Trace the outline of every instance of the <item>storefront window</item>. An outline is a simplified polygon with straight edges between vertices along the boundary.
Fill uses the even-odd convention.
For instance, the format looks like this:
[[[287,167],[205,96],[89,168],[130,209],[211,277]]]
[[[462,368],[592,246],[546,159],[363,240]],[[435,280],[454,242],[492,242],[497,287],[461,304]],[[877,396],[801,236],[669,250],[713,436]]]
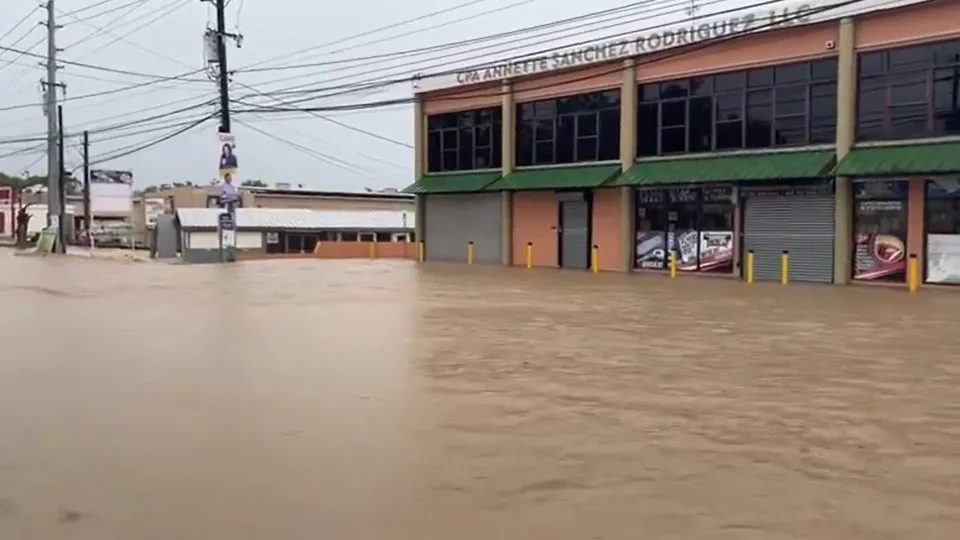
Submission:
[[[668,267],[669,252],[676,251],[678,271],[731,272],[733,260],[733,217],[734,205],[730,186],[710,188],[673,188],[666,190],[643,190],[637,192],[637,214],[635,266],[640,269],[663,269]]]
[[[939,179],[927,181],[925,210],[926,232],[926,281],[931,283],[960,284],[960,179]]]
[[[907,190],[907,182],[899,180],[888,181],[865,180],[854,183],[855,198],[854,217],[855,239],[853,279],[860,280],[904,281],[906,268]]]

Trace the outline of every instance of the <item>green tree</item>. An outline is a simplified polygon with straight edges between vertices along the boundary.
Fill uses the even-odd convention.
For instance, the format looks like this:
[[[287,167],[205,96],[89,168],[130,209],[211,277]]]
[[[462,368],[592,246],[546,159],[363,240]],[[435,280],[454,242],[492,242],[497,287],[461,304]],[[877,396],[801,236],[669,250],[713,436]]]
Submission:
[[[16,243],[18,248],[22,248],[26,247],[28,226],[31,215],[26,211],[32,204],[30,203],[23,204],[23,193],[29,188],[46,184],[47,180],[46,176],[29,176],[25,177],[8,175],[0,172],[0,186],[11,188],[13,198],[17,204],[17,209],[14,222]]]
[[[241,187],[262,188],[266,188],[268,187],[267,183],[261,180],[257,179],[249,179],[244,181],[240,184]]]

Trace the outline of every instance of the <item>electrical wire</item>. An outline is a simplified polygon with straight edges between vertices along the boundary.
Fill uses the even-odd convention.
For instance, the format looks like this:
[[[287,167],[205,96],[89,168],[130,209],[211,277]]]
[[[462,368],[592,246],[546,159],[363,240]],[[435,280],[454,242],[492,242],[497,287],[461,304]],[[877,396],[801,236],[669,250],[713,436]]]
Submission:
[[[151,81],[133,84],[113,89],[66,97],[60,102],[73,102],[86,99],[107,96],[127,91],[140,89],[163,82],[176,81],[188,81],[187,76],[200,72],[202,69],[171,76],[157,78]],[[33,102],[31,103],[23,103],[4,107],[0,107],[0,112],[35,107],[39,103]]]
[[[69,66],[73,66],[100,71],[150,79],[157,79],[168,80],[172,78],[153,74],[107,67],[94,64],[58,59],[58,63]],[[43,60],[46,60],[46,56],[29,52],[14,48],[0,45],[0,51],[8,51]],[[203,71],[203,69],[192,71],[191,74]],[[180,74],[178,77],[184,76]]]
[[[382,181],[382,177],[371,174],[353,164],[314,150],[246,123],[238,120],[238,123],[253,131],[280,142],[305,154],[334,167],[363,176],[370,179],[378,181]]]
[[[202,118],[166,135],[145,143],[115,150],[114,153],[105,157],[93,160],[88,164],[91,166],[98,165],[137,153],[156,146],[185,133],[201,125],[208,120],[216,116],[212,114]]]
[[[550,22],[484,36],[399,51],[320,62],[301,63],[267,67],[240,68],[234,72],[241,73],[249,73],[279,71],[355,63],[363,61],[401,57],[444,50],[516,36],[543,29],[555,28],[573,22],[577,22],[614,14],[619,17],[623,11],[632,11],[640,7],[655,3],[660,0],[646,0],[626,5]]]
[[[377,139],[397,145],[412,149],[414,148],[412,145],[359,128],[350,125],[334,119],[323,116],[314,111],[304,111],[310,113],[317,118],[341,127],[367,135]],[[246,84],[237,82],[236,84],[260,94],[260,91],[253,87]],[[270,96],[266,96],[284,105],[285,102],[274,97]]]
[[[75,21],[93,29],[95,33],[105,34],[142,51],[154,56],[177,64],[188,69],[192,69],[193,67],[185,63],[159,52],[141,45],[135,41],[128,39],[122,35],[118,35],[114,33],[106,27],[102,27],[86,21],[80,20],[74,16],[61,12],[57,12]]]
[[[316,45],[289,53],[253,63],[245,67],[249,68],[262,65],[291,56],[303,54],[333,45],[337,45],[355,39],[369,36],[385,30],[388,30],[454,11],[482,3],[489,0],[471,0],[459,4],[412,18],[404,20],[357,34],[352,35]]]
[[[701,42],[674,50],[662,55],[652,55],[648,58],[638,58],[635,65],[639,66],[661,61],[730,40],[740,38],[746,34],[739,33]],[[818,8],[798,15],[759,25],[753,30],[776,27],[795,19],[840,8],[859,3],[865,0],[847,0],[846,2]],[[352,108],[356,109],[373,108],[385,105],[395,105],[403,102],[412,103],[416,98],[399,98],[379,102],[363,103],[346,106],[337,106],[338,109]],[[261,107],[254,112],[326,112],[330,107],[301,107],[293,108]],[[620,72],[625,69],[622,65],[618,65],[608,70],[589,74],[575,79],[564,81],[568,83],[584,81]],[[498,89],[491,93],[479,93],[473,92],[466,96],[445,96],[443,100],[473,99],[480,97],[496,97],[504,95],[503,89]],[[550,81],[545,81],[539,85],[535,85],[525,88],[529,90],[535,90],[549,88],[555,84]],[[756,6],[750,6],[727,11],[737,11],[751,8]],[[777,0],[771,0],[758,5],[773,3]],[[886,4],[894,4],[898,0],[891,0]],[[239,109],[238,113],[252,111]],[[452,73],[461,71],[466,68],[459,68]],[[296,99],[286,103],[297,103]],[[306,101],[313,98],[308,98],[298,101]]]
[[[547,56],[554,51],[568,51],[577,46],[609,42],[618,38],[636,35],[637,29],[632,31],[605,37],[601,40],[591,39],[558,47],[553,47],[492,62],[486,62],[469,66],[462,66],[432,73],[427,77],[434,77],[484,69],[496,65]],[[650,55],[646,58],[641,57],[636,60],[638,65],[656,62],[693,51],[732,39],[736,39],[750,34],[737,33],[717,38],[699,42],[688,46],[666,51],[658,55]],[[751,33],[764,29],[777,28],[794,19],[841,8],[863,0],[849,0],[842,3],[822,7],[787,18],[761,24],[752,28]],[[713,15],[727,14],[772,4],[777,0],[768,0],[747,6],[724,10]],[[387,85],[399,82],[417,82],[417,76],[378,82],[371,80],[366,88],[376,85]],[[618,66],[611,70],[576,79],[585,80],[622,71],[622,67]],[[317,97],[296,99],[292,103],[300,103],[350,92],[337,92]],[[485,96],[502,96],[503,92],[500,88],[493,93],[471,94],[471,98]],[[675,26],[675,24],[646,27],[640,31],[655,30]],[[532,89],[545,88],[554,84],[548,82],[529,88]],[[443,99],[468,99],[464,96],[450,96]],[[383,104],[391,105],[397,103],[397,100],[387,100]],[[323,107],[309,110],[325,110]],[[892,0],[887,4],[893,4],[896,0]]]
[[[399,77],[387,80],[384,70],[389,68],[376,68],[363,73],[357,73],[331,78],[328,73],[342,69],[329,70],[324,77],[325,83],[354,78],[364,75],[378,74],[373,78],[332,86],[326,86],[325,90],[336,89],[344,90],[331,95],[351,94],[348,90],[359,88],[366,90],[404,83],[446,75],[467,71],[472,71],[495,65],[521,60],[527,60],[559,51],[564,51],[582,45],[590,45],[636,34],[640,32],[673,27],[678,23],[657,24],[638,29],[632,26],[634,23],[646,20],[653,16],[664,16],[684,12],[684,2],[675,0],[671,4],[657,7],[654,12],[647,12],[637,19],[620,19],[614,24],[610,24],[601,29],[630,25],[630,30],[601,38],[593,37],[572,43],[565,43],[536,51],[517,54],[505,58],[499,57],[494,61],[485,60],[492,54],[515,50],[517,45],[503,46],[536,38],[538,43],[558,41],[587,33],[582,31],[572,35],[543,40],[543,36],[558,33],[555,29],[536,36],[530,36],[433,57],[426,61],[455,58],[466,53],[495,48],[499,49],[479,54],[424,66],[416,66],[419,72],[449,68],[445,71],[433,72],[426,75],[409,75],[412,67],[408,64],[393,67],[394,73],[404,73]],[[718,15],[775,3],[780,0],[771,0],[729,9],[713,14]],[[313,84],[308,82],[282,90],[282,94],[311,93],[303,90],[293,91]],[[477,64],[457,67],[452,69],[447,67],[452,63],[468,61],[479,60]],[[572,27],[581,28],[607,21],[596,21]],[[726,0],[713,0],[707,4],[721,3]],[[660,11],[671,7],[676,8],[665,12]],[[568,33],[572,28],[559,31]]]
[[[97,8],[115,1],[116,0],[101,0],[101,1],[67,12],[68,15],[73,15]],[[140,3],[144,0],[134,0],[126,4],[104,11],[92,16],[88,16],[87,18],[93,18],[114,12],[134,4]]]
[[[125,12],[107,22],[104,26],[109,27],[114,26],[127,16],[135,11],[145,4],[149,0],[137,0],[129,5],[123,7],[130,7]],[[82,44],[103,34],[105,30],[101,29],[101,30],[90,33],[67,46],[67,48],[74,48]],[[85,22],[96,17],[88,17],[75,22]]]
[[[145,18],[159,11],[164,10],[151,19],[147,20],[142,24],[130,29],[125,33],[121,35],[114,35],[112,39],[82,54],[79,58],[85,58],[124,39],[128,36],[144,29],[154,24],[178,11],[194,0],[175,0],[163,8],[160,8],[140,17]],[[107,27],[112,26],[109,23]]]
[[[429,31],[467,21],[475,21],[482,17],[502,12],[535,2],[540,0],[519,0],[509,4],[492,8],[482,12],[440,23],[431,25]],[[412,30],[382,38],[349,45],[349,48],[337,49],[322,54],[327,55],[335,55],[351,49],[355,49],[371,45],[381,44],[408,36],[423,33],[423,29]],[[291,69],[290,65],[271,68],[253,68],[244,72],[258,72]],[[401,53],[393,52],[380,56],[402,56]],[[320,62],[318,63],[307,64],[307,67],[313,67],[317,65],[327,65],[327,63]],[[349,58],[335,62],[340,64],[350,62]],[[647,0],[646,3],[652,3],[659,0]],[[303,64],[291,66],[299,69]],[[424,47],[428,50],[435,47]],[[309,57],[321,56],[317,54]]]
[[[15,23],[13,27],[12,27],[0,36],[0,42],[6,39],[39,10],[39,6],[35,6],[33,10],[29,11],[26,15]]]

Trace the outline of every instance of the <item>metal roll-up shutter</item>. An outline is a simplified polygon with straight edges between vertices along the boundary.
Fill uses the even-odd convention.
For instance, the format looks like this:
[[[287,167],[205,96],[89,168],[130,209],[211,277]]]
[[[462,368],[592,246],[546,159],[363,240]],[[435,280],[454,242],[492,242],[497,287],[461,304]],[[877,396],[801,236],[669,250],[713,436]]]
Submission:
[[[482,264],[495,264],[501,262],[501,214],[499,193],[485,193],[483,194],[447,194],[427,195],[425,199],[425,256],[427,260],[436,261],[467,262],[467,244],[474,241],[474,262]]]
[[[589,221],[590,216],[588,202],[581,200],[577,201],[560,201],[561,235],[562,246],[560,267],[569,268],[587,269],[589,265],[589,244],[590,240]]]
[[[754,250],[754,277],[759,280],[779,280],[781,269],[781,253],[785,250],[789,252],[789,276],[791,281],[830,283],[833,279],[834,234],[835,228],[834,199],[832,195],[810,195],[750,197],[745,200],[744,223],[744,250]]]

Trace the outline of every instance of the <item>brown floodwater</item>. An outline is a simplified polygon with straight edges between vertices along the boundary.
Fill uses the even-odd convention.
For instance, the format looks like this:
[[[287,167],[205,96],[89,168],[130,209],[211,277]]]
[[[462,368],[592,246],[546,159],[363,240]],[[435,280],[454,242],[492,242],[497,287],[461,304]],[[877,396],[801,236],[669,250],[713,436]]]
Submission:
[[[719,279],[688,279],[369,261],[282,261],[199,267],[0,255],[0,540],[371,540],[818,539],[949,539],[960,537],[960,294],[852,287],[753,285]]]

